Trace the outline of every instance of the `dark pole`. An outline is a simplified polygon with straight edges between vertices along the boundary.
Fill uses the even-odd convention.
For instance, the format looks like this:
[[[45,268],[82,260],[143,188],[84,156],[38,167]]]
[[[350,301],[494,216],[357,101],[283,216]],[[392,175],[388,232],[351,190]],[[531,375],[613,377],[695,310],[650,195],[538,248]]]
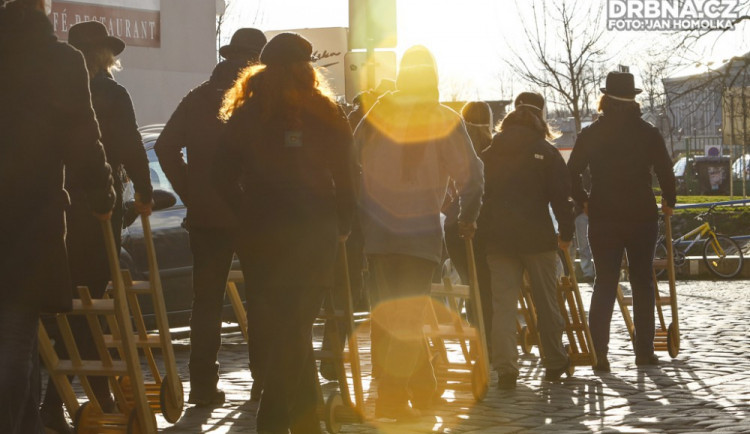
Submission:
[[[729,97],[730,101],[730,135],[732,146],[736,146],[735,125],[735,107],[734,94],[730,88],[730,93]],[[733,173],[732,176],[733,178]]]
[[[743,141],[740,164],[742,184],[743,196],[745,198],[747,197],[745,172],[746,168],[745,155],[747,152],[748,137],[747,122],[748,115],[747,108],[747,94],[748,89],[746,81],[748,62],[746,58],[745,63],[745,70],[743,75],[742,98],[742,107],[743,129]]]

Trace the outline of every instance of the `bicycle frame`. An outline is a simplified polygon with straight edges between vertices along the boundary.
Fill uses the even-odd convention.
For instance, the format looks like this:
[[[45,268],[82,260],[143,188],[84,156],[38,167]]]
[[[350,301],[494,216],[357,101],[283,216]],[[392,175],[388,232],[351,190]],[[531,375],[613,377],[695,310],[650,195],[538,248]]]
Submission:
[[[678,244],[687,242],[687,240],[693,238],[685,249],[679,249],[684,255],[697,243],[706,239],[712,239],[713,241],[712,246],[716,252],[717,255],[721,257],[725,256],[723,249],[719,243],[713,230],[708,222],[704,222],[703,224],[678,238],[673,240],[673,247],[677,247]],[[704,238],[707,233],[709,236]]]

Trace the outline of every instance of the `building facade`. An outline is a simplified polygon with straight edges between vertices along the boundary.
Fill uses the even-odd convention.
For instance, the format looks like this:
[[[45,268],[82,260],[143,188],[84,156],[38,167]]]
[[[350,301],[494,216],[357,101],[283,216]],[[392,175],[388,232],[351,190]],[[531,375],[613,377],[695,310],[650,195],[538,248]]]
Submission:
[[[670,136],[675,152],[693,152],[702,153],[706,146],[724,145],[724,153],[729,153],[729,145],[738,145],[738,143],[730,143],[723,140],[725,117],[722,109],[724,96],[733,90],[750,86],[750,53],[725,60],[718,68],[711,65],[697,65],[690,68],[698,71],[691,73],[684,73],[663,79],[664,88],[667,104],[667,114],[670,125]]]
[[[95,20],[102,22],[113,36],[117,36],[126,42],[126,49],[119,57],[123,70],[114,73],[116,80],[127,88],[133,101],[139,125],[165,123],[182,98],[188,91],[207,79],[216,63],[216,23],[217,3],[213,1],[195,0],[52,0],[52,9],[49,17],[60,40],[66,41],[68,29],[77,22]]]

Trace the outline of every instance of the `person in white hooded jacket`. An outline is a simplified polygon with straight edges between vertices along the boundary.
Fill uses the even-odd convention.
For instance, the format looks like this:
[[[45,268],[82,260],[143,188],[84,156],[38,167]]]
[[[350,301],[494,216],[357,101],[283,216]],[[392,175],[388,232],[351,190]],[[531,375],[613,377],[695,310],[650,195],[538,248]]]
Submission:
[[[374,339],[374,363],[380,367],[376,417],[408,420],[434,405],[436,385],[433,369],[428,359],[422,333],[422,314],[427,305],[433,274],[441,259],[443,242],[440,212],[450,178],[456,182],[460,204],[459,223],[463,236],[472,236],[483,193],[483,177],[482,164],[475,152],[463,122],[456,112],[439,103],[437,68],[432,54],[424,46],[413,46],[404,53],[396,83],[396,91],[384,95],[372,106],[355,131],[355,144],[362,170],[360,205],[362,228],[365,240],[365,250],[376,287],[373,314],[374,327],[382,331]]]

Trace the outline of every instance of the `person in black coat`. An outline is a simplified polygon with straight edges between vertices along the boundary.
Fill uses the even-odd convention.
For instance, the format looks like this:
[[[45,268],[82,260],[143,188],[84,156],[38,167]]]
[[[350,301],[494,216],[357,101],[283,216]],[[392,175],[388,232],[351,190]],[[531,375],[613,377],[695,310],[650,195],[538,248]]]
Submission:
[[[39,314],[43,312],[65,312],[72,308],[73,289],[65,245],[65,212],[70,205],[70,198],[63,188],[64,176],[73,181],[87,194],[72,198],[75,203],[104,221],[108,218],[115,199],[110,171],[103,148],[99,143],[99,129],[91,106],[86,69],[82,56],[70,46],[56,41],[51,24],[42,11],[44,2],[13,1],[0,9],[0,146],[0,203],[4,204],[0,217],[0,368],[0,433],[44,433],[38,411],[39,389],[39,372],[37,342]],[[92,223],[100,231],[99,222],[92,217]]]
[[[573,197],[589,217],[588,237],[596,268],[594,289],[589,312],[589,322],[597,360],[595,370],[609,372],[610,366],[607,358],[610,326],[623,255],[627,251],[630,282],[632,287],[635,330],[635,345],[636,365],[653,365],[659,363],[653,347],[655,295],[652,276],[653,262],[658,226],[658,212],[652,188],[652,170],[657,176],[662,192],[662,212],[670,216],[676,200],[675,180],[670,157],[658,129],[641,119],[639,106],[635,101],[635,96],[642,91],[634,87],[634,79],[632,74],[613,72],[608,74],[598,108],[602,114],[596,122],[581,131],[568,162],[568,166],[573,185]],[[581,175],[588,166],[592,182],[590,195],[583,189]]]
[[[132,103],[128,91],[113,79],[111,72],[119,66],[116,56],[125,48],[124,42],[118,38],[109,36],[104,25],[95,20],[74,25],[69,30],[69,43],[83,54],[90,79],[91,100],[99,125],[102,143],[113,174],[116,197],[111,223],[116,248],[119,252],[123,215],[123,184],[126,174],[133,182],[136,198],[134,206],[141,213],[150,214],[152,190],[147,157],[138,130]],[[92,298],[102,298],[111,277],[105,249],[103,234],[83,202],[87,192],[76,176],[67,176],[65,185],[74,202],[67,214],[67,230],[66,245],[68,250],[69,264],[74,285],[88,287]],[[64,418],[61,399],[50,378],[41,410],[42,419],[47,427],[64,432],[68,426]],[[89,360],[98,360],[98,354],[85,317],[74,317],[69,320],[82,357]],[[111,411],[115,406],[109,391],[108,381],[105,377],[90,377],[89,381],[105,411]],[[62,339],[56,339],[55,348],[60,356],[68,357]],[[50,332],[57,332],[56,327],[52,326]],[[76,175],[73,168],[67,174]]]
[[[211,183],[211,170],[223,125],[218,116],[224,94],[232,86],[240,71],[251,63],[256,63],[260,52],[266,42],[266,36],[258,29],[244,28],[236,31],[229,45],[221,47],[220,53],[225,59],[215,67],[210,79],[191,91],[181,102],[165,126],[154,147],[161,166],[172,186],[187,206],[187,224],[193,256],[193,302],[190,322],[191,332],[191,350],[189,364],[191,388],[188,402],[201,406],[221,405],[224,401],[224,393],[217,388],[219,377],[218,353],[221,345],[221,319],[227,279],[237,247],[237,220],[225,202],[216,194]],[[250,367],[254,379],[250,399],[257,400],[260,392],[259,369],[257,359],[259,326],[256,321],[259,316],[257,310],[261,308],[254,300],[253,285],[249,282],[245,287],[247,307]],[[182,153],[183,147],[187,153],[187,162]]]
[[[261,329],[267,369],[263,376],[263,390],[257,416],[258,432],[283,433],[321,433],[316,410],[317,403],[315,362],[312,347],[312,325],[320,309],[325,292],[333,286],[337,243],[349,235],[355,202],[352,175],[352,135],[346,118],[332,98],[322,91],[319,76],[310,61],[312,46],[307,40],[294,33],[280,33],[267,43],[260,56],[261,65],[247,68],[227,94],[221,114],[228,123],[214,160],[213,185],[239,219],[241,243],[239,253],[246,283],[253,286],[262,305],[267,307],[261,318]]]
[[[498,387],[502,389],[514,389],[518,375],[518,364],[516,320],[517,302],[521,288],[524,269],[528,274],[537,315],[546,381],[557,381],[567,369],[570,362],[562,343],[563,323],[556,297],[557,271],[557,248],[568,249],[573,235],[573,203],[570,197],[570,182],[564,161],[559,151],[546,140],[551,134],[544,118],[545,102],[539,93],[523,92],[515,99],[515,109],[504,118],[490,146],[481,155],[485,168],[485,188],[484,205],[480,215],[478,233],[486,248],[492,290],[493,314],[491,335],[492,362],[498,373]],[[549,210],[550,204],[558,224],[560,234],[556,234]]]
[[[450,197],[446,199],[443,212],[446,216],[444,224],[444,235],[446,247],[451,263],[458,273],[463,284],[469,284],[469,272],[465,242],[460,235],[458,226],[459,200],[455,187],[455,183],[451,182],[448,189]],[[478,101],[469,101],[462,107],[461,114],[477,155],[490,146],[493,136],[492,120],[493,116],[491,108],[486,102]],[[481,239],[477,239],[474,244],[475,256],[475,264],[477,271],[477,284],[480,292],[485,330],[491,330],[492,310],[491,290],[489,280],[489,271],[486,264],[484,250]],[[475,313],[470,310],[469,315],[471,322],[475,321]],[[487,346],[491,348],[491,340],[487,335]]]

